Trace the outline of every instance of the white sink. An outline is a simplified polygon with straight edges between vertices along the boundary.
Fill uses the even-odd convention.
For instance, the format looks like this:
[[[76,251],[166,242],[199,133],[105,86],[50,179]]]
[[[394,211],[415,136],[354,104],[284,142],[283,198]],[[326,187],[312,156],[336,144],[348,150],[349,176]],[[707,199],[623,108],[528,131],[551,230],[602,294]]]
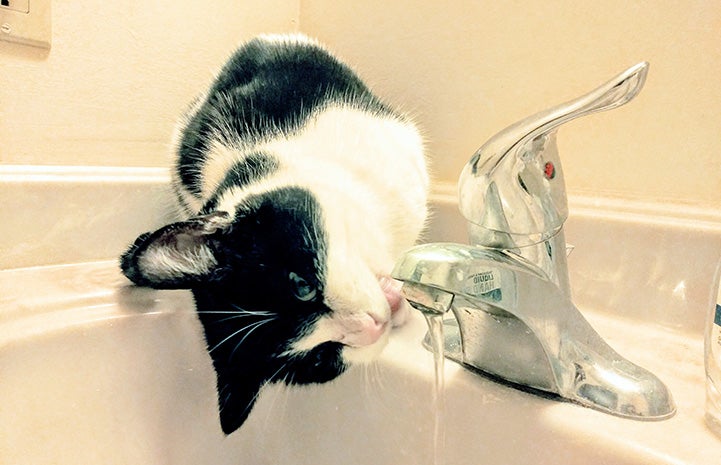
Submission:
[[[0,271],[0,463],[12,465],[65,464],[190,464],[389,465],[434,464],[433,356],[420,346],[426,325],[417,313],[406,326],[398,329],[379,361],[370,367],[352,370],[330,384],[298,388],[272,387],[265,389],[247,423],[237,433],[225,438],[218,424],[213,370],[187,291],[154,291],[129,287],[112,261],[74,265]],[[673,418],[653,423],[618,418],[569,403],[531,395],[480,376],[447,361],[444,464],[713,464],[721,461],[721,442],[704,425],[703,320],[711,302],[716,261],[721,255],[721,227],[715,219],[685,213],[674,216],[649,215],[647,209],[572,199],[566,236],[577,247],[569,259],[575,301],[596,329],[621,354],[658,375],[672,391],[679,411]],[[464,241],[464,226],[450,204],[439,204],[435,227],[426,239]]]

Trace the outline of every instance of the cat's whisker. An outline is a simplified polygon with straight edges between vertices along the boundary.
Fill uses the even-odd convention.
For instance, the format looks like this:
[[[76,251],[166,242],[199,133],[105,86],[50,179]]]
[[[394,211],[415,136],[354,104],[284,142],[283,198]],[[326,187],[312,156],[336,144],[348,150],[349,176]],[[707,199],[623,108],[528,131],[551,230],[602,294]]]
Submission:
[[[388,373],[384,371],[380,363],[375,363],[376,377],[376,381],[379,391],[384,394],[378,398],[382,400],[381,404],[386,411],[392,411],[396,409],[398,404],[406,401],[404,393],[396,387],[394,387],[395,382],[390,378]]]
[[[222,412],[226,405],[227,405],[228,401],[232,395],[229,384],[225,384],[222,388],[220,388],[218,393],[219,405],[219,412]]]
[[[250,403],[251,406],[256,402],[261,393],[271,384],[275,384],[277,390],[272,400],[265,421],[266,428],[271,416],[274,411],[275,404],[280,391],[286,387],[283,382],[279,382],[275,379],[278,375],[282,371],[288,367],[288,362],[284,362],[279,369],[274,372],[262,385]],[[286,373],[283,378],[284,381],[287,378],[288,374]]]
[[[275,317],[257,321],[249,325],[245,326],[234,332],[230,335],[225,338],[208,351],[211,353],[216,350],[222,345],[229,340],[245,331],[249,332],[242,338],[240,343],[238,343],[233,351],[234,352],[243,341],[247,338],[248,334],[262,325],[274,320]]]
[[[261,320],[253,324],[249,325],[243,328],[247,330],[246,334],[243,336],[232,351],[229,357],[229,360],[232,360],[233,357],[238,348],[239,348],[252,332],[256,330],[257,328],[266,324],[276,319],[274,318],[269,318],[265,320]]]
[[[204,311],[198,310],[193,313],[204,314],[229,314],[234,315],[261,316],[275,316],[276,314],[272,312],[262,311],[253,312],[255,311],[238,310],[218,311]]]
[[[379,392],[376,374],[375,372],[376,362],[372,362],[370,363],[364,364],[363,378],[364,388],[364,393],[367,399],[370,401],[376,402],[378,397],[378,392]]]
[[[376,360],[371,364],[373,369],[373,375],[374,373],[373,379],[379,391],[385,392],[385,386],[383,382],[383,374],[380,365]]]
[[[360,373],[361,383],[363,387],[363,393],[366,399],[371,399],[371,394],[369,390],[369,364],[363,364],[360,368]]]
[[[284,396],[283,401],[281,407],[281,416],[284,420],[287,416],[289,397],[290,399],[291,386],[294,382],[295,373],[290,373],[290,381],[288,381],[288,373],[284,378],[283,385]]]
[[[284,362],[279,369],[270,376],[264,384],[265,385],[273,383],[276,383],[281,380],[276,379],[276,378],[281,371],[287,368],[289,364],[288,362]],[[284,379],[287,377],[287,373],[283,378]]]
[[[367,397],[369,396],[368,389],[368,365],[369,364],[365,363],[358,368],[360,372],[359,377],[360,375],[360,381],[363,386],[363,394]]]
[[[279,380],[273,378],[276,378],[280,372],[288,367],[288,362],[284,362],[280,367],[278,370],[277,370],[269,377],[267,379],[263,384],[256,395],[253,400],[253,402],[255,402],[260,394],[263,388],[270,384],[275,383]],[[283,379],[287,378],[287,374],[285,374]]]
[[[273,315],[276,313],[262,310],[248,310],[234,304],[231,304],[231,307],[233,307],[237,313],[244,313],[260,315]]]
[[[231,316],[218,320],[214,321],[214,323],[220,323],[235,319],[244,318],[246,318],[250,316],[272,316],[274,315],[269,313],[265,315],[253,314],[240,314]],[[275,317],[271,318],[275,320]]]

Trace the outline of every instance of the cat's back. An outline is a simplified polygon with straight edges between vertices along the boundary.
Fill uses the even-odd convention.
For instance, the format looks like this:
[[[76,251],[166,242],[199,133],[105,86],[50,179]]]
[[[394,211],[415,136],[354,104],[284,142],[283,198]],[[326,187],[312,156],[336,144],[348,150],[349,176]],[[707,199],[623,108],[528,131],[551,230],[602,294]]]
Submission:
[[[378,99],[352,70],[315,41],[301,35],[266,35],[254,39],[241,46],[221,69],[207,91],[199,97],[177,129],[176,138],[177,163],[175,184],[179,199],[188,215],[214,208],[225,195],[228,205],[241,198],[228,192],[242,192],[241,196],[262,193],[275,186],[293,184],[311,191],[321,202],[329,218],[350,222],[347,211],[367,210],[362,224],[342,226],[362,230],[365,224],[386,224],[392,218],[401,223],[392,228],[415,237],[425,215],[427,179],[422,139],[413,123]]]
[[[315,41],[302,35],[263,35],[245,43],[231,56],[208,89],[194,103],[176,129],[177,175],[179,179],[178,187],[200,200],[209,195],[204,190],[204,169],[219,147],[250,151],[257,144],[295,134],[303,130],[311,116],[335,102],[342,102],[375,114],[391,114],[390,110],[376,98],[354,72]]]

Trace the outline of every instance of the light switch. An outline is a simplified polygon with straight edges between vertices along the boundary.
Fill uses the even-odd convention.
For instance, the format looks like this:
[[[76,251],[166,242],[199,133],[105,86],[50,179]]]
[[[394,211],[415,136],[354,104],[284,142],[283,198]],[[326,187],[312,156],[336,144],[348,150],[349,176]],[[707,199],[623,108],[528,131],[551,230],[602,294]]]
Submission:
[[[3,7],[7,8],[11,10],[20,12],[25,13],[29,12],[29,0],[0,0],[0,8]]]
[[[0,0],[0,40],[10,41],[43,48],[50,48],[51,38],[51,21],[50,6],[51,0]]]

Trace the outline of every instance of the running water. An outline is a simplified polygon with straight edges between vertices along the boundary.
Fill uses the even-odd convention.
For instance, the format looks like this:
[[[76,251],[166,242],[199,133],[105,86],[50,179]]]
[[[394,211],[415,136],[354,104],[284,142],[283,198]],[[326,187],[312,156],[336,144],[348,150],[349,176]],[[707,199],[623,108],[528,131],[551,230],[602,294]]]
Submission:
[[[433,400],[435,411],[433,434],[433,465],[444,465],[445,439],[445,398],[444,375],[444,339],[443,314],[428,313],[424,313],[429,329],[430,342],[434,357],[435,375],[435,383],[433,395]]]

